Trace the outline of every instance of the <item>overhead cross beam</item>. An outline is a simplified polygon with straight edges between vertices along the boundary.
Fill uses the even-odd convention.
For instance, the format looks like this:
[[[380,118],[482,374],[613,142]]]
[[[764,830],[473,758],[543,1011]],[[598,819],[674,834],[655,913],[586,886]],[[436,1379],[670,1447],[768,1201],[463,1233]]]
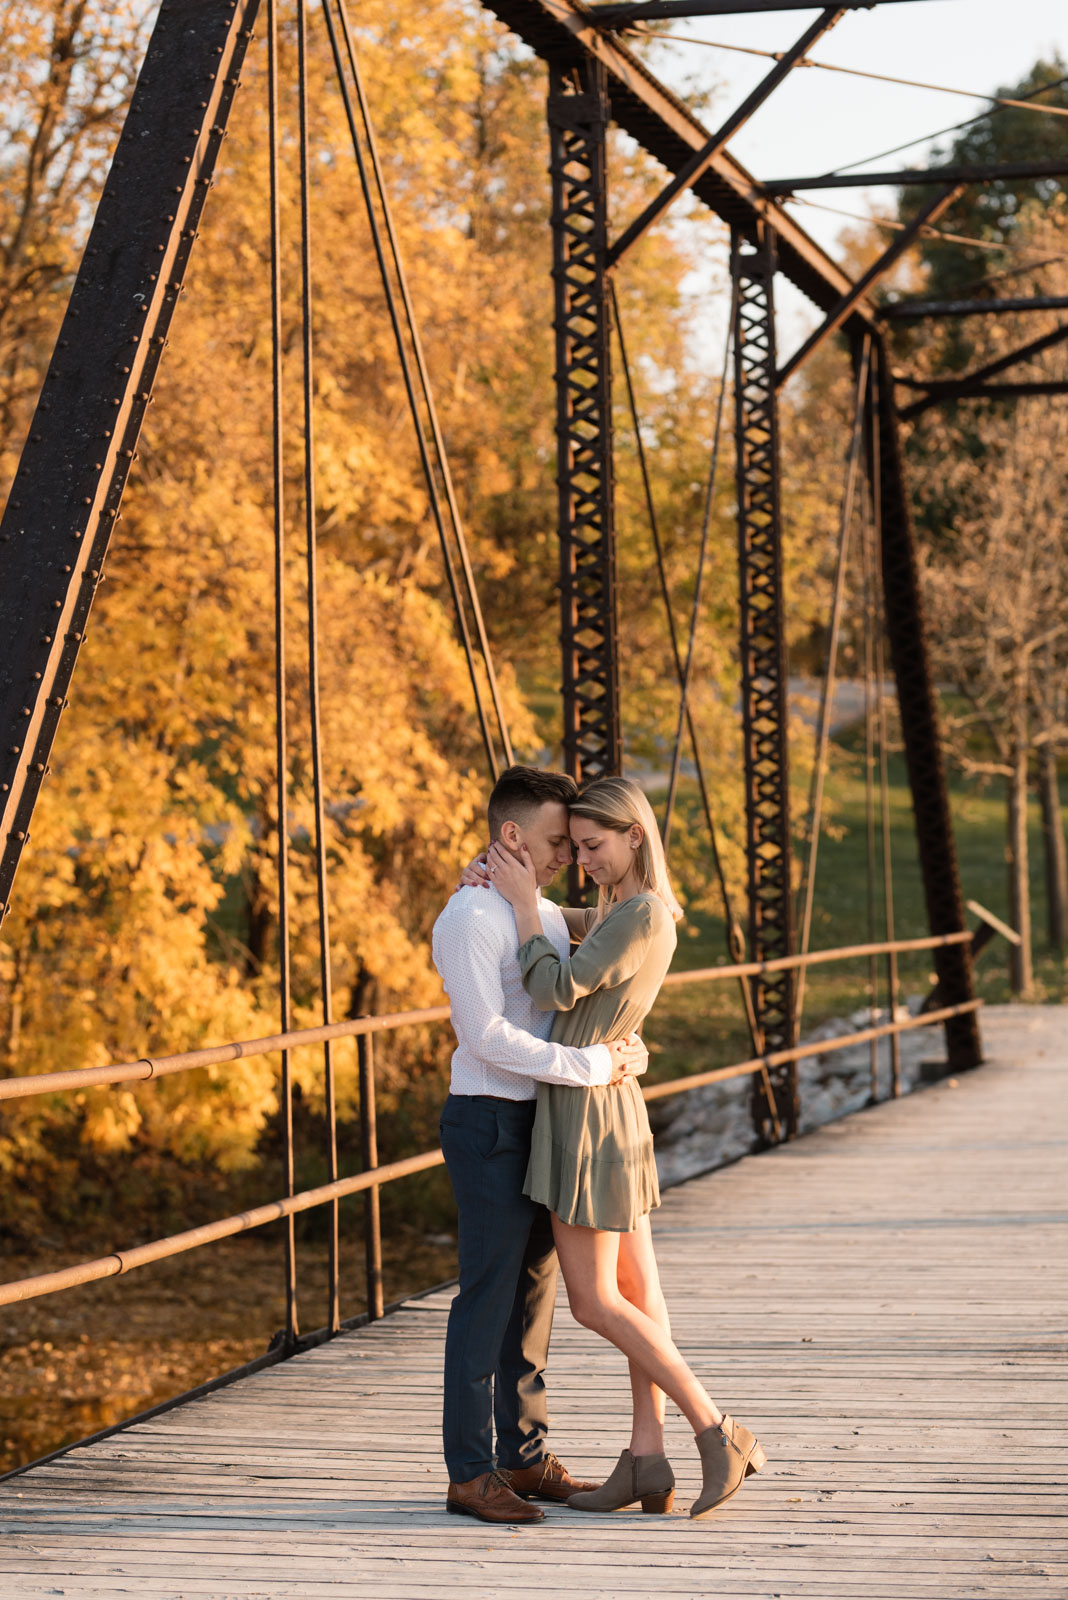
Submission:
[[[943,401],[969,397],[984,392],[988,380],[1021,362],[1029,360],[1068,339],[1068,323],[958,378],[917,380],[899,376],[895,380],[898,384],[925,390],[924,396],[903,409],[900,414],[904,420],[920,414],[931,406]]]
[[[830,7],[825,10],[727,119],[718,131],[691,158],[660,193],[627,228],[608,252],[608,264],[611,268],[640,238],[682,191],[691,187],[731,139],[788,75],[813,44],[836,24],[845,13],[843,7]]]
[[[890,320],[961,317],[1039,311],[1068,310],[1068,296],[1024,296],[1015,298],[932,301],[912,300],[881,306],[881,317]]]
[[[977,399],[1003,400],[1030,397],[1053,397],[1068,394],[1068,380],[1052,380],[1048,381],[1025,381],[983,385],[970,388],[955,398],[970,400]],[[899,414],[903,418],[907,418],[926,408],[926,405],[912,405]],[[931,403],[947,399],[946,395],[938,394]]]
[[[831,173],[815,176],[766,180],[762,186],[767,195],[779,197],[806,190],[961,183],[972,184],[1049,177],[1060,178],[1068,174],[1068,160],[1063,159],[1052,161],[1024,161],[1011,163],[961,164],[942,167],[870,172]]]
[[[206,8],[199,0],[168,0],[159,13],[76,279],[0,529],[5,575],[0,602],[0,916],[4,915],[81,645],[148,403],[225,131],[259,0]]]
[[[810,0],[746,0],[637,0],[628,4],[595,4],[588,7],[600,27],[619,28],[630,26],[636,22],[705,16],[752,14],[813,8]],[[843,9],[872,9],[876,3],[894,3],[894,0],[846,0]]]
[[[777,382],[781,386],[827,338],[845,323],[857,301],[891,268],[924,228],[934,222],[960,195],[964,186],[955,184],[936,197],[897,235],[892,243],[842,298],[840,302],[779,371]]]

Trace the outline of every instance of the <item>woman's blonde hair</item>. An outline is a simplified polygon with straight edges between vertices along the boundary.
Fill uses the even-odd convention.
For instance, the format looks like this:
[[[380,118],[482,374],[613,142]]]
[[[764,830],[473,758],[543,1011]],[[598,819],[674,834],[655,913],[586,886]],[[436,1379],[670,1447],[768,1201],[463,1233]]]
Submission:
[[[664,903],[675,921],[682,920],[683,912],[672,890],[659,829],[649,801],[640,786],[631,780],[620,777],[605,777],[592,780],[569,806],[570,815],[584,817],[607,829],[624,833],[636,824],[643,829],[642,843],[637,847],[637,873],[642,889],[656,894]],[[602,886],[599,892],[596,920],[601,921],[615,902],[614,888]]]

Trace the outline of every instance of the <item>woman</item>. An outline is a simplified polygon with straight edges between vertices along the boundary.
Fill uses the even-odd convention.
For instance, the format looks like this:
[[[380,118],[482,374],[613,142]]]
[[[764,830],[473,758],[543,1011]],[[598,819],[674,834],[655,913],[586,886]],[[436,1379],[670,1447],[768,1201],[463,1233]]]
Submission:
[[[652,1245],[648,1212],[660,1203],[650,1130],[643,1097],[633,1077],[618,1086],[586,1089],[540,1084],[525,1192],[551,1210],[554,1236],[572,1313],[577,1321],[614,1343],[629,1360],[634,1423],[630,1443],[602,1488],[570,1497],[569,1506],[588,1511],[612,1511],[640,1500],[645,1512],[668,1512],[674,1500],[674,1474],[662,1450],[666,1392],[694,1428],[703,1474],[702,1490],[689,1515],[702,1518],[735,1493],[747,1474],[764,1466],[765,1453],[749,1431],[719,1411],[674,1345]],[[540,1008],[557,1011],[551,1038],[572,1045],[597,1043],[639,1028],[657,996],[677,944],[674,923],[683,915],[671,889],[661,842],[650,805],[640,787],[624,778],[595,779],[570,809],[570,832],[579,863],[600,889],[597,908],[565,911],[573,936],[582,940],[569,960],[561,960],[540,926],[537,885],[531,864],[494,843],[486,859],[490,879],[515,910],[523,984]]]

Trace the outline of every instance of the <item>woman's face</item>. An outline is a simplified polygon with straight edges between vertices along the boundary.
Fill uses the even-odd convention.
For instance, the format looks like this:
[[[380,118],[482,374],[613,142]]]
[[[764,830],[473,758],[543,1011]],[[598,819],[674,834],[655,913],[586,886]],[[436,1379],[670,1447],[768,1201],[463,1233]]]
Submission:
[[[577,862],[589,877],[601,887],[613,887],[624,879],[634,863],[636,850],[642,839],[642,829],[636,824],[624,833],[605,827],[588,818],[572,815],[570,819],[570,832]]]

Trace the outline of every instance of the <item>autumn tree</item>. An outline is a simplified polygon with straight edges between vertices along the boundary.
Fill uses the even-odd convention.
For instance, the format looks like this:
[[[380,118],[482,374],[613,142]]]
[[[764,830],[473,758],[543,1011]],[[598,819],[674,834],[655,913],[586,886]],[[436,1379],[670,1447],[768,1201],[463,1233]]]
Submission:
[[[967,402],[924,417],[926,470],[917,477],[919,496],[955,507],[952,523],[926,550],[926,586],[932,609],[936,672],[952,685],[957,700],[945,717],[956,756],[965,772],[1004,778],[1007,786],[1007,850],[1011,919],[1022,937],[1010,960],[1014,990],[1025,993],[1033,984],[1026,803],[1032,774],[1038,771],[1047,835],[1051,944],[1062,944],[1064,839],[1055,756],[1068,735],[1065,713],[1065,676],[1068,665],[1068,552],[1063,515],[1068,479],[1068,407],[1061,398],[1025,397]],[[1032,260],[1046,258],[1047,265],[1035,274],[1038,292],[1063,295],[1068,287],[1068,204],[1060,197],[1047,207],[1032,203],[1017,221],[1017,250]],[[985,319],[973,337],[976,361],[992,361],[1057,327],[1048,312]],[[1055,345],[1009,374],[1018,379],[1068,381],[1065,345]]]
[[[262,50],[250,59],[106,573],[2,942],[0,1024],[7,1073],[87,1065],[274,1030],[277,1014],[270,343],[268,315],[266,102]],[[460,650],[327,45],[318,26],[310,34],[316,463],[321,683],[329,895],[336,1015],[421,1004],[441,998],[428,954],[432,920],[481,834],[486,772]],[[413,18],[377,0],[361,9],[359,45],[401,240],[468,529],[517,753],[533,759],[556,740],[556,577],[550,256],[543,151],[544,75],[485,14],[455,0],[437,0]],[[231,1169],[252,1163],[276,1109],[275,1064],[260,1059],[122,1091],[23,1103],[5,1120],[0,1158],[10,1179],[48,1170],[58,1151],[127,1151],[132,1159]],[[308,709],[292,17],[283,10],[283,185],[289,780],[294,1021],[320,1020]],[[666,419],[712,403],[707,374],[678,360],[691,304],[681,287],[692,258],[671,231],[644,244],[626,288],[635,358],[654,381],[665,444],[653,461],[657,492],[690,538],[708,432],[697,424],[676,451]],[[413,1114],[439,1096],[446,1042],[400,1033],[382,1050],[384,1102]],[[642,546],[627,558],[636,580],[626,612],[638,692],[646,657],[663,660],[664,623],[647,613]],[[78,207],[55,215],[56,314],[92,208],[88,177]],[[616,186],[621,213],[639,208],[657,175],[631,153]],[[716,723],[725,652],[709,630],[702,714]],[[322,1103],[321,1058],[311,1051],[295,1060],[308,1105]],[[48,344],[46,318],[25,360],[38,381]],[[354,1076],[341,1049],[341,1114],[354,1107]],[[2,441],[10,474],[22,439],[15,421]],[[631,692],[635,720],[651,728],[656,716]],[[39,41],[27,35],[23,67],[29,81]],[[6,1192],[29,1206],[35,1189],[13,1182]],[[674,570],[684,586],[685,540],[680,532]]]

